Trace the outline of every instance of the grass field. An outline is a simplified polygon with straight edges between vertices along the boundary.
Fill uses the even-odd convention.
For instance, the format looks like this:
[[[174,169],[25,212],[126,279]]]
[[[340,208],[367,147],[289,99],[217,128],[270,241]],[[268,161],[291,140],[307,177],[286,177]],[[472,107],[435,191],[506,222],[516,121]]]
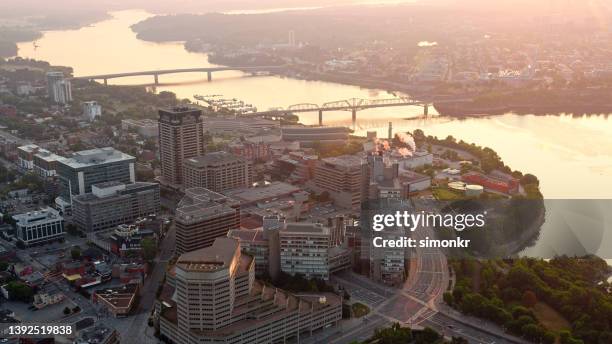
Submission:
[[[554,331],[559,331],[569,329],[571,329],[571,324],[560,314],[552,308],[546,304],[539,301],[532,309],[536,316],[539,321],[548,329]]]
[[[463,199],[466,197],[465,196],[446,188],[432,188],[432,193],[436,199],[441,200],[456,200]]]

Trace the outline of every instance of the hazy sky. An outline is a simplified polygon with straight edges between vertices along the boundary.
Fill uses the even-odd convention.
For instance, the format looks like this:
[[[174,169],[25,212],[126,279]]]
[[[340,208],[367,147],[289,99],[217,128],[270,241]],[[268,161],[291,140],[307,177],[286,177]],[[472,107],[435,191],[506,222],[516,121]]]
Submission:
[[[0,16],[12,16],[35,15],[70,13],[92,11],[103,11],[134,8],[142,8],[152,12],[161,13],[197,13],[219,11],[276,8],[309,7],[352,4],[359,3],[397,3],[403,0],[90,0],[0,0]],[[464,11],[469,10],[512,12],[559,14],[596,13],[609,12],[611,0],[408,0],[404,2],[414,2],[451,8]]]

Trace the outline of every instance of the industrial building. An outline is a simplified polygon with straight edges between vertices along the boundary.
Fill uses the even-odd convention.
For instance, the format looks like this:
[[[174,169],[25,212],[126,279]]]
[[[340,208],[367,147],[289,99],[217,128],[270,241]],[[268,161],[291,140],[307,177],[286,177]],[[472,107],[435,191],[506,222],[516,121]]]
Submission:
[[[301,146],[306,147],[312,146],[316,142],[331,144],[335,143],[344,144],[348,141],[349,131],[346,127],[297,126],[281,126],[282,141],[295,141],[299,142]]]

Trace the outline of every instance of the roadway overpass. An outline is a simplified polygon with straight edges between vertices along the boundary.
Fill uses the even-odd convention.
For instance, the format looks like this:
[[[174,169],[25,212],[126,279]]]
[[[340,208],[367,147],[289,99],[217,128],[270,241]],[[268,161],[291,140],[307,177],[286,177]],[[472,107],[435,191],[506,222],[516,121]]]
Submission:
[[[159,84],[159,76],[167,74],[188,73],[207,73],[207,81],[212,81],[212,72],[230,71],[234,70],[254,73],[264,71],[268,71],[272,72],[281,70],[285,68],[285,66],[256,66],[234,67],[221,66],[219,67],[184,68],[176,69],[154,70],[145,71],[129,72],[107,74],[103,74],[73,77],[72,79],[93,80],[103,80],[105,85],[107,85],[109,79],[138,76],[153,76],[155,85]]]

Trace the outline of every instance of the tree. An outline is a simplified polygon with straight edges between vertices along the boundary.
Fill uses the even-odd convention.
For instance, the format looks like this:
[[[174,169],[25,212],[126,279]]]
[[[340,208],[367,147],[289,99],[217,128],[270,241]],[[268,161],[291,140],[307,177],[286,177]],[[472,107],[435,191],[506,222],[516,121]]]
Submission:
[[[65,307],[63,310],[63,314],[66,315],[70,314],[71,312],[70,308],[69,307]]]
[[[523,293],[522,300],[522,302],[525,307],[531,308],[535,306],[537,304],[538,300],[536,295],[533,291],[529,290],[528,290]]]
[[[33,297],[34,293],[33,289],[24,283],[19,281],[12,281],[8,283],[6,288],[8,292],[10,298],[16,300],[27,303],[31,301]]]
[[[445,292],[443,295],[443,299],[446,304],[451,305],[453,304],[453,297],[452,293],[448,292]]]
[[[148,261],[152,261],[155,257],[156,256],[157,248],[155,240],[151,238],[143,238],[141,242],[142,252],[143,258]]]
[[[79,247],[75,247],[71,249],[71,256],[73,260],[77,260],[80,259],[81,255],[81,251]]]
[[[8,262],[2,261],[0,263],[0,271],[6,271],[9,265]]]

